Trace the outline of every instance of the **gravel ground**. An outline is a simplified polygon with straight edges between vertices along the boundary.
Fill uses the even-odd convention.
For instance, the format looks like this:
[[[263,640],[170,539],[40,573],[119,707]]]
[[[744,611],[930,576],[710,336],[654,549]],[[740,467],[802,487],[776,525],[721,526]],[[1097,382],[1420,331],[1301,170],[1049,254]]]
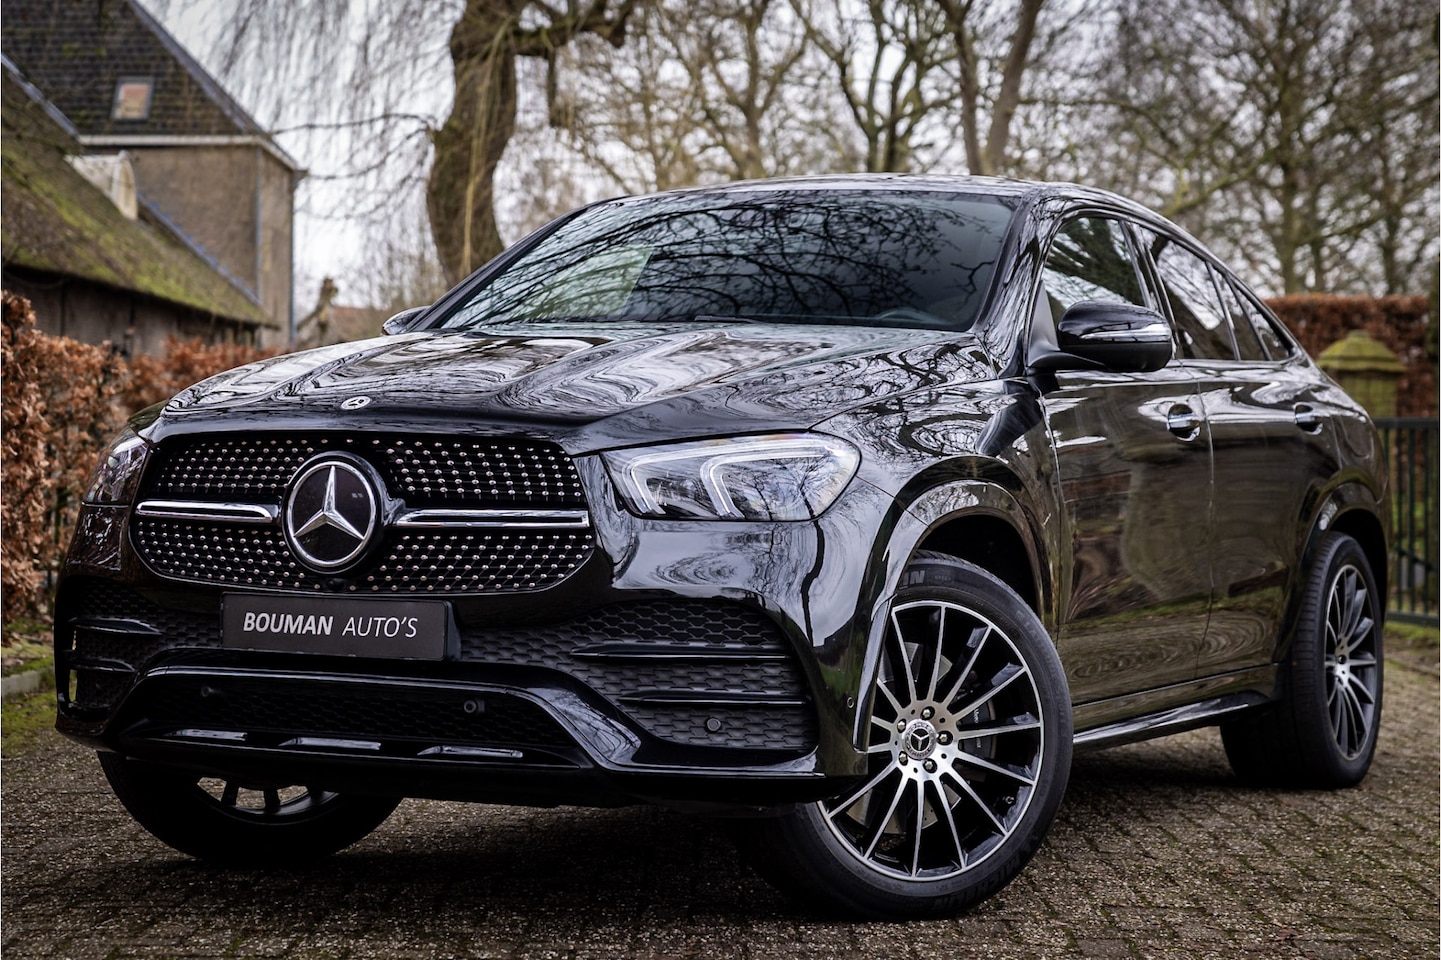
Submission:
[[[49,732],[3,762],[3,892],[3,954],[9,960],[25,957],[529,958],[1030,957],[1282,958],[1433,957],[1438,956],[1438,681],[1432,674],[1391,662],[1380,751],[1369,778],[1357,789],[1331,793],[1250,790],[1234,783],[1214,730],[1078,757],[1067,800],[1043,850],[1016,882],[976,911],[956,920],[901,924],[860,924],[817,920],[795,910],[750,872],[718,829],[661,810],[526,809],[407,800],[381,830],[341,855],[308,869],[267,872],[213,869],[172,853],[133,824],[111,797],[92,755]]]

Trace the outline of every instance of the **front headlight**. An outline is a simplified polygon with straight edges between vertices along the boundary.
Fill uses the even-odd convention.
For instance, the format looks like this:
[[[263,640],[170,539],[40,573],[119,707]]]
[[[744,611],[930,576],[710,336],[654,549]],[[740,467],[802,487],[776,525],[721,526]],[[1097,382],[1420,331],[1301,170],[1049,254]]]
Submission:
[[[128,427],[112,441],[102,455],[93,473],[84,498],[86,503],[115,504],[128,504],[133,500],[149,449],[144,441]]]
[[[682,519],[795,521],[819,517],[835,500],[856,472],[861,455],[844,440],[817,434],[784,434],[700,441],[606,453],[603,458],[630,511],[642,516]]]

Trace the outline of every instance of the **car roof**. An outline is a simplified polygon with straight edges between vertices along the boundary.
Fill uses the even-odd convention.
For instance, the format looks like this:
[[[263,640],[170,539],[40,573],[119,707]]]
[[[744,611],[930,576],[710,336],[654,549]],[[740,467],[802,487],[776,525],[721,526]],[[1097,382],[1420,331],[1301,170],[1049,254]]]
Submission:
[[[1156,211],[1120,195],[1106,190],[1063,181],[1035,181],[1009,178],[960,175],[894,173],[854,173],[817,175],[747,180],[682,188],[651,194],[613,197],[605,203],[677,196],[732,195],[775,192],[875,191],[957,193],[1004,198],[1026,207],[1048,200],[1070,201],[1082,205],[1095,204],[1120,210],[1137,219],[1168,228],[1196,241]]]
[[[897,173],[858,173],[817,175],[747,180],[683,188],[650,195],[654,196],[790,191],[818,191],[869,190],[907,192],[956,192],[1033,200],[1053,197],[1097,201],[1133,207],[1137,205],[1111,192],[1067,182],[1049,182],[981,176]]]

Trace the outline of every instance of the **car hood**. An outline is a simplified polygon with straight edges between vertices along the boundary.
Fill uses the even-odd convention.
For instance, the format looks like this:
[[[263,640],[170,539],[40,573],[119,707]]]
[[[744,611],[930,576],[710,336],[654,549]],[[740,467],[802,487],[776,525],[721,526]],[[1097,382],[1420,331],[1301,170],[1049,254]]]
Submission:
[[[975,338],[948,331],[756,324],[698,327],[694,325],[643,326],[613,324],[548,328],[545,332],[419,333],[314,349],[243,366],[186,389],[166,406],[161,423],[195,430],[198,420],[307,420],[344,418],[519,420],[621,437],[662,431],[671,435],[804,427],[862,404],[935,384],[964,382],[993,375],[992,368]]]

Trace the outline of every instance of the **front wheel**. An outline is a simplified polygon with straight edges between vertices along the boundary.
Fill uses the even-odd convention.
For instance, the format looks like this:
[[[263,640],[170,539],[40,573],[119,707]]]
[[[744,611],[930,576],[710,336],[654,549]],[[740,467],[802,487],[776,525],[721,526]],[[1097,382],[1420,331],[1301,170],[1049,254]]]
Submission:
[[[112,753],[100,753],[100,762],[110,785],[129,813],[151,834],[177,850],[200,859],[236,866],[267,866],[305,863],[335,852],[363,838],[379,826],[399,804],[399,798],[344,795],[308,787],[253,784],[203,777],[198,774],[127,759]]]
[[[1069,693],[1056,653],[1037,617],[1007,586],[977,567],[928,554],[912,564],[893,603],[872,687],[873,700],[867,748],[870,758],[864,782],[830,800],[801,806],[781,818],[753,822],[749,839],[754,862],[763,874],[800,900],[854,916],[891,919],[954,914],[992,895],[1018,873],[1038,848],[1061,802],[1069,776],[1072,734]]]

